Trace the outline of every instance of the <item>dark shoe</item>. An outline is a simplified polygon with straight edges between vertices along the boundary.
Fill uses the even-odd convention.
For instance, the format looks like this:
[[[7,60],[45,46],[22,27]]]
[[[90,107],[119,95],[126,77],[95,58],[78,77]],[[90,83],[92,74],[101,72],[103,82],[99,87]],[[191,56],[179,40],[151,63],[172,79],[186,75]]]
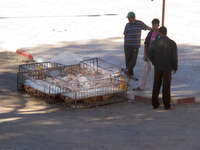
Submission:
[[[166,110],[170,110],[171,108],[171,106],[165,106],[164,109]]]
[[[132,75],[129,75],[129,78],[135,81],[139,81],[140,80]]]
[[[153,106],[153,109],[158,109],[160,107],[158,106]]]
[[[134,91],[142,91],[144,90],[139,87],[131,89]]]
[[[129,73],[128,69],[122,68],[121,69],[129,79],[131,79],[135,81],[138,81],[138,78],[134,77],[132,72],[130,75],[130,71]]]

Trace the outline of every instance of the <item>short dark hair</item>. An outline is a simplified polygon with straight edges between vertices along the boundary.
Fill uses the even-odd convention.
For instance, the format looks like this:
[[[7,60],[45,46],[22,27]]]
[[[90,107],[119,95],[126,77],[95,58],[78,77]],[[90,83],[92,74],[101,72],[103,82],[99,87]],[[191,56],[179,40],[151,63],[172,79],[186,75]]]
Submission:
[[[160,22],[159,19],[155,18],[152,20],[152,24],[158,24],[159,26]]]
[[[167,28],[163,26],[159,28],[158,32],[163,34],[166,35],[167,35]]]

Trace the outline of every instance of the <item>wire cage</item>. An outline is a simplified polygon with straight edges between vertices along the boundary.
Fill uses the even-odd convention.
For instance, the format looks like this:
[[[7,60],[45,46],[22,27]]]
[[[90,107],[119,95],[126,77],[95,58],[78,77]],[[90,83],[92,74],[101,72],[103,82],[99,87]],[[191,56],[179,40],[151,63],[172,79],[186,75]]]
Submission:
[[[100,58],[90,58],[92,59],[88,59],[80,62],[81,68],[88,69],[91,71],[98,72],[100,72],[104,74],[105,75],[111,76],[117,78],[115,77],[119,77],[121,75],[121,71],[118,66],[115,65],[104,60]]]
[[[78,64],[61,66],[63,65],[55,65],[50,67],[46,67],[46,66],[42,69],[34,69],[28,72],[23,70],[22,80],[26,91],[31,94],[35,94],[39,96],[43,96],[43,95],[51,97],[56,95],[60,95],[60,99],[61,98],[68,104],[77,106],[80,104],[86,105],[91,103],[96,104],[102,101],[107,97],[117,94],[122,94],[126,93],[127,89],[127,84],[125,80],[121,77],[121,73],[118,67],[103,60],[99,58],[95,58],[82,61]]]
[[[42,74],[41,70],[49,68],[54,68],[63,66],[62,64],[51,62],[42,62],[40,63],[32,63],[19,65],[17,75],[17,89],[19,90],[23,90],[24,88],[25,77],[29,75],[32,77],[39,78],[41,78],[41,72]]]
[[[126,82],[113,78],[101,78],[103,79],[98,79],[79,83],[77,82],[73,84],[69,85],[66,87],[62,87],[63,90],[62,91],[61,95],[63,99],[67,104],[74,105],[75,107],[79,105],[95,105],[104,101],[104,103],[105,97],[102,96],[112,96],[118,94],[125,94],[126,90],[127,90],[127,86]]]
[[[42,62],[40,63],[32,63],[19,65],[19,69],[18,72],[25,72],[39,70],[43,69],[52,68],[63,66],[63,65],[58,63],[52,62]]]

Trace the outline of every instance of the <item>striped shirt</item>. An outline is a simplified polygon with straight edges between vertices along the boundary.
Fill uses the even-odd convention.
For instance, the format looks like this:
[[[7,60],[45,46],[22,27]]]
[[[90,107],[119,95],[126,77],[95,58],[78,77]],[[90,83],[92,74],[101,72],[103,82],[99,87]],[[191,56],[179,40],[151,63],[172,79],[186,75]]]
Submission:
[[[146,30],[148,29],[147,25],[142,22],[143,21],[136,20],[133,24],[131,23],[127,23],[125,27],[124,34],[124,45],[132,46],[136,48],[139,48],[141,43],[141,30]]]

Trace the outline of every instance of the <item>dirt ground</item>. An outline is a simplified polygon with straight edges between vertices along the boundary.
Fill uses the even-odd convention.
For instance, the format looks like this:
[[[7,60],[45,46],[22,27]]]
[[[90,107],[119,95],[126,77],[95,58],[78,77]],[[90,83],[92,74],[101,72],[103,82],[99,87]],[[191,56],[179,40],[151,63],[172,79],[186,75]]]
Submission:
[[[196,104],[179,105],[174,107],[169,111],[164,111],[162,107],[158,110],[153,110],[149,103],[135,103],[131,104],[126,102],[112,105],[89,109],[73,110],[67,108],[60,105],[51,105],[47,104],[41,99],[32,97],[23,93],[17,93],[16,88],[17,56],[13,53],[3,52],[0,55],[0,150],[85,150],[199,150],[200,146],[199,142],[200,136],[200,116],[200,105]]]

